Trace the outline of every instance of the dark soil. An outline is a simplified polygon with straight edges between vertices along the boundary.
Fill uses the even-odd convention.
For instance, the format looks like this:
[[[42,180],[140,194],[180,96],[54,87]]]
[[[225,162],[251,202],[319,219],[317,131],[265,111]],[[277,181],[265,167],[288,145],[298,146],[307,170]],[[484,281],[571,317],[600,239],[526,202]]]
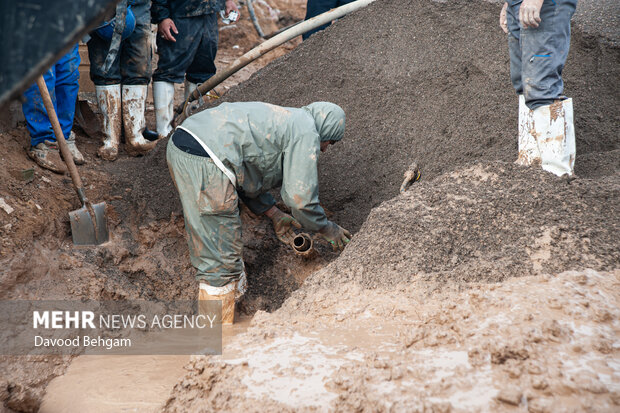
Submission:
[[[503,162],[483,162],[473,166],[443,175],[431,182],[416,183],[408,192],[374,208],[365,223],[340,258],[308,280],[309,284],[321,284],[357,282],[368,288],[423,280],[435,282],[439,286],[452,282],[498,282],[510,277],[533,275],[544,273],[553,274],[578,269],[614,270],[620,263],[620,173],[608,182],[585,179],[567,180],[534,168],[526,168]]]

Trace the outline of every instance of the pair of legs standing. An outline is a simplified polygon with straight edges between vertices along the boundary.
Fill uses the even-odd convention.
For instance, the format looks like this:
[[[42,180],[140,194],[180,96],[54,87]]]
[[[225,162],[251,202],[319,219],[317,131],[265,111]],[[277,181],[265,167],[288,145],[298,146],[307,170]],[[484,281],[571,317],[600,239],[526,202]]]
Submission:
[[[72,132],[76,101],[79,89],[79,69],[80,59],[77,43],[71,51],[64,56],[43,75],[46,84],[48,89],[63,133],[76,164],[84,164],[84,158],[75,145],[75,138]],[[31,138],[28,154],[40,166],[58,173],[63,173],[67,170],[60,157],[54,133],[38,87],[35,83],[24,92],[25,102],[21,105],[26,120],[26,124]]]
[[[108,53],[110,41],[102,38],[94,33],[88,44],[89,57],[91,66],[90,76],[95,85],[98,104],[103,116],[104,143],[98,150],[98,155],[105,160],[113,161],[117,158],[122,128],[124,127],[127,153],[133,156],[145,153],[154,147],[156,142],[145,139],[144,135],[148,136],[144,115],[148,84],[151,77],[151,62],[152,58],[150,24],[146,13],[146,22],[138,23],[130,36],[122,41],[120,49],[109,71],[104,73],[104,66]],[[151,138],[156,139],[156,135]]]
[[[524,165],[540,164],[542,168],[557,175],[573,174],[575,154],[575,143],[572,100],[563,96],[563,87],[562,72],[568,53],[570,44],[570,20],[576,8],[577,0],[544,0],[540,13],[541,22],[538,27],[523,28],[519,20],[519,12],[522,2],[509,1],[506,11],[506,21],[509,33],[508,38],[511,68],[511,81],[519,97],[519,155],[517,163]]]

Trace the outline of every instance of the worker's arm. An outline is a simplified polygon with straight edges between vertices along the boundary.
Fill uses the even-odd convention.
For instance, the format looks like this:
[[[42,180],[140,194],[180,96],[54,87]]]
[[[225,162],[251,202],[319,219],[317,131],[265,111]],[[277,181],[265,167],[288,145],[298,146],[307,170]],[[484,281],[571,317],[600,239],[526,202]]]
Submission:
[[[239,12],[238,6],[236,5],[235,1],[231,0],[226,0],[225,5],[225,12],[227,16],[232,10]]]
[[[262,215],[276,204],[276,201],[271,194],[267,193],[260,194],[256,197],[252,198],[248,197],[242,190],[238,190],[239,196],[244,204],[256,215]]]
[[[323,209],[319,203],[318,178],[319,137],[317,131],[313,130],[305,135],[291,140],[284,150],[283,157],[283,182],[281,192],[282,199],[291,209],[293,217],[305,228],[314,231],[318,231],[327,226],[328,222]]]
[[[499,22],[500,26],[505,33],[508,34],[507,19],[507,15],[506,17],[508,3],[504,1],[504,4],[500,13],[500,15]]]

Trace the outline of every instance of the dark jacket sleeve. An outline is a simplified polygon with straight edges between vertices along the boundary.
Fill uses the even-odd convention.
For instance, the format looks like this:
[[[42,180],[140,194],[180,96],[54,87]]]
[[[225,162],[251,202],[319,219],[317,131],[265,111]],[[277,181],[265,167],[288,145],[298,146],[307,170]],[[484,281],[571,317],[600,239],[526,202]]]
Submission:
[[[261,215],[275,205],[276,201],[270,193],[265,193],[261,194],[255,198],[250,198],[245,195],[242,191],[238,191],[239,196],[243,202],[253,213],[257,215]]]
[[[171,13],[170,4],[169,0],[152,0],[151,11],[151,20],[153,24],[157,24],[167,18],[171,17]]]

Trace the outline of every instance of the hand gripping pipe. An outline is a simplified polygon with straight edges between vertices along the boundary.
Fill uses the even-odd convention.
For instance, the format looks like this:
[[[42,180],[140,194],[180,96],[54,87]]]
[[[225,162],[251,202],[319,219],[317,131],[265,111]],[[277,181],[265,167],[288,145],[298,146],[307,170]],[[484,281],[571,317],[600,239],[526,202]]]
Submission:
[[[365,7],[377,0],[358,0],[353,2],[331,10],[306,21],[300,23],[264,42],[237,59],[229,66],[198,86],[188,97],[181,109],[178,113],[185,113],[189,103],[204,95],[236,72],[268,52],[286,42],[311,30]]]

